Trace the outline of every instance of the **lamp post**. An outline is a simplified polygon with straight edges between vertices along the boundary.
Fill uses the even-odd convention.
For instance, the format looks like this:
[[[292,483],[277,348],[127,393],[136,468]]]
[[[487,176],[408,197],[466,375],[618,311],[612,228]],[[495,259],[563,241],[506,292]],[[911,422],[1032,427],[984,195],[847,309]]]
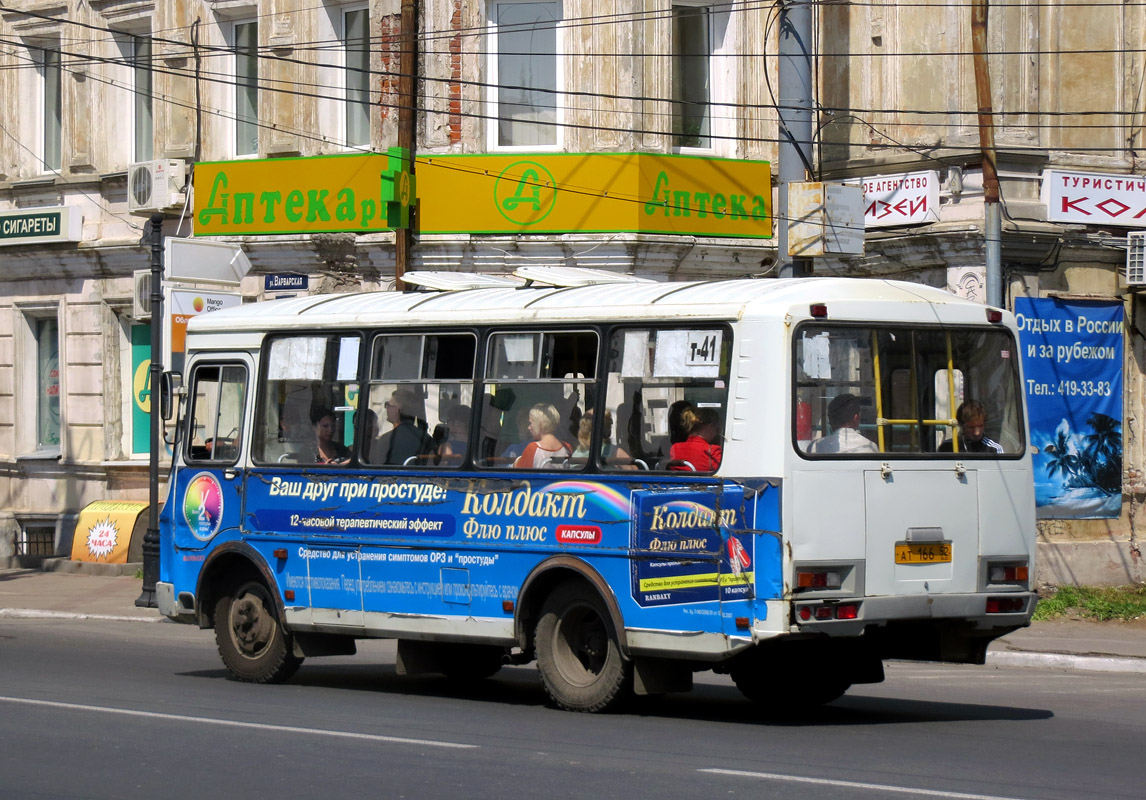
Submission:
[[[161,362],[163,303],[162,287],[163,269],[163,239],[162,224],[165,217],[161,214],[154,214],[149,218],[151,249],[150,309],[151,313],[149,383],[150,421],[149,487],[148,525],[142,542],[143,576],[142,592],[135,602],[136,607],[156,608],[156,584],[159,574],[160,539],[158,523],[159,481],[159,453],[162,423],[159,392],[162,379],[163,366]]]

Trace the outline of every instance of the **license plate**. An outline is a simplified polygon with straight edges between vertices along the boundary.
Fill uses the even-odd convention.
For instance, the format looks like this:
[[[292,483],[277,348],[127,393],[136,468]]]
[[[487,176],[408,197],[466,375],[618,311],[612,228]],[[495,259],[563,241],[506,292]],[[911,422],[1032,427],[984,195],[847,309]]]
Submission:
[[[927,543],[901,543],[895,545],[895,564],[903,564],[949,563],[952,559],[952,546],[950,542],[929,542]]]

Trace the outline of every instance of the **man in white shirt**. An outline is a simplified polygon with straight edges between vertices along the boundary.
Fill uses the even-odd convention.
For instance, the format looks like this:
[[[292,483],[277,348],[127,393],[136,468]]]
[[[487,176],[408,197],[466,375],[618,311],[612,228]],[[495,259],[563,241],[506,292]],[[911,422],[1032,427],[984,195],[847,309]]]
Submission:
[[[878,451],[874,443],[859,432],[860,410],[860,400],[856,396],[844,393],[833,398],[828,407],[828,419],[833,433],[813,441],[807,448],[808,453],[817,454],[873,453]]]

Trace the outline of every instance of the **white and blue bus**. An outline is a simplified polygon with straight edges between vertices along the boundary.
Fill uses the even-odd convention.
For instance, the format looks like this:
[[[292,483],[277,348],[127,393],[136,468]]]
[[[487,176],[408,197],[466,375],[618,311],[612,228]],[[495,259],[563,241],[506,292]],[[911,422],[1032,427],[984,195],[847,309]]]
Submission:
[[[195,317],[189,325],[169,494],[161,515],[161,564],[157,595],[162,614],[214,629],[221,658],[234,677],[256,683],[286,680],[308,656],[353,654],[358,639],[396,639],[398,671],[474,679],[536,660],[545,690],[562,709],[604,710],[630,695],[687,690],[700,669],[728,673],[746,696],[775,710],[830,702],[854,684],[881,681],[886,658],[983,664],[988,642],[1028,623],[1034,608],[1034,500],[1016,330],[1012,315],[919,284],[857,279],[746,280],[664,283],[584,270],[520,270],[526,281],[412,272],[406,279],[436,290],[310,296],[250,305]]]

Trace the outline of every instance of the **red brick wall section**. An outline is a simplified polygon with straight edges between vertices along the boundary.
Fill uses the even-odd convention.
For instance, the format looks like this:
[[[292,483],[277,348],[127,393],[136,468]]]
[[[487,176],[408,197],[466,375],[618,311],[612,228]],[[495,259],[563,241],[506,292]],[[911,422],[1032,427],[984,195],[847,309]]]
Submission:
[[[449,107],[448,135],[450,144],[460,143],[462,134],[462,113],[461,86],[460,81],[462,72],[461,33],[455,33],[450,39],[449,47],[450,57],[450,82],[448,87]],[[461,0],[453,0],[451,20],[451,29],[460,32],[462,27],[462,5]]]
[[[396,119],[399,100],[400,29],[400,15],[384,15],[380,20],[380,76],[379,81],[380,103],[380,117],[383,122],[392,116]]]

